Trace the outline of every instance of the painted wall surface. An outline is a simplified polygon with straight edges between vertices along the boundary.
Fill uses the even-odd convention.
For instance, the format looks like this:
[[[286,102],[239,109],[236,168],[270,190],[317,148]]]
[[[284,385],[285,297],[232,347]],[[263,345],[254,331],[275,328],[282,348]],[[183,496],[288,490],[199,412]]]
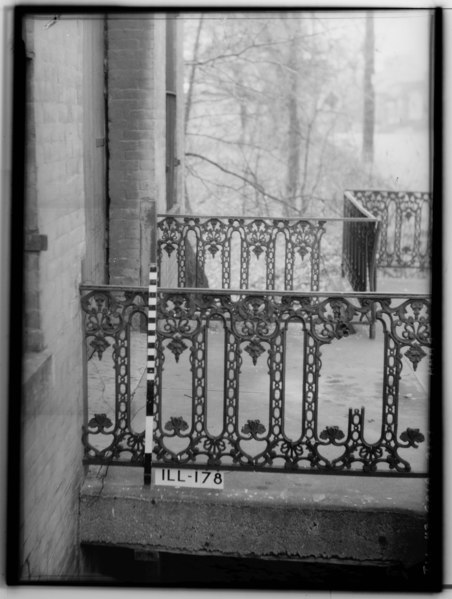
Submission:
[[[78,533],[79,490],[83,479],[82,450],[80,439],[83,419],[83,361],[79,286],[82,281],[82,264],[86,281],[103,283],[105,249],[102,241],[105,219],[102,210],[105,185],[104,173],[94,165],[102,164],[104,147],[95,145],[103,130],[102,102],[103,84],[98,78],[103,59],[102,48],[103,24],[102,20],[62,19],[47,28],[42,18],[28,17],[24,33],[28,68],[28,107],[32,116],[28,126],[26,209],[40,234],[47,236],[48,250],[27,254],[26,297],[32,297],[39,313],[41,347],[25,355],[23,407],[22,412],[23,471],[22,576],[26,580],[72,577],[77,573],[79,548]]]

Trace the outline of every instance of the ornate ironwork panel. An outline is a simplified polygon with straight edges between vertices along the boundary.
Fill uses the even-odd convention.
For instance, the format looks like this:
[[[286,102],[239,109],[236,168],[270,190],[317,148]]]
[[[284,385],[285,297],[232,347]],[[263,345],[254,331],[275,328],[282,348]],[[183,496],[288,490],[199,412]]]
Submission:
[[[230,294],[226,292],[188,293],[178,290],[161,292],[159,300],[159,335],[162,341],[180,335],[191,348],[193,359],[193,420],[175,428],[171,423],[156,422],[154,442],[157,463],[185,466],[205,465],[233,469],[242,468],[256,470],[289,470],[295,472],[322,472],[356,474],[392,473],[411,475],[411,467],[407,460],[399,454],[399,450],[414,447],[424,441],[425,434],[413,427],[401,432],[398,427],[399,395],[398,383],[404,355],[414,367],[427,355],[426,350],[430,345],[429,314],[431,306],[427,297],[401,297],[394,299],[358,294],[348,296],[320,297],[313,294]],[[366,442],[364,410],[349,410],[347,431],[333,424],[322,430],[318,428],[319,379],[321,372],[321,347],[335,340],[348,337],[359,323],[371,319],[373,314],[382,325],[384,333],[384,359],[381,365],[383,377],[382,406],[383,419],[379,441],[372,443]],[[208,434],[203,417],[208,403],[204,382],[206,378],[207,347],[205,337],[207,326],[212,317],[222,322],[226,335],[226,362],[222,432],[215,436]],[[300,349],[304,365],[302,404],[302,431],[299,439],[292,439],[285,435],[282,418],[285,401],[285,338],[287,325],[292,319],[303,324],[304,336]],[[269,378],[269,427],[255,419],[241,421],[239,407],[241,396],[239,385],[244,350],[250,355],[254,364],[266,356]],[[165,441],[175,434],[190,440],[188,447],[180,452],[171,451]],[[244,449],[244,442],[260,441],[262,448],[256,455]],[[333,459],[326,458],[324,449],[332,446],[337,447],[341,454]],[[162,408],[157,398],[154,414]]]
[[[372,190],[354,190],[350,192],[357,201],[372,214],[381,220],[381,231],[377,255],[377,263],[379,267],[408,267],[422,269],[430,268],[431,251],[432,194],[427,192],[407,192]]]
[[[425,440],[426,433],[413,424],[402,430],[399,426],[399,382],[403,368],[411,367],[414,372],[427,357],[430,345],[430,300],[425,296],[395,296],[390,298],[374,294],[320,295],[315,293],[219,291],[186,289],[170,290],[159,290],[157,312],[156,386],[154,410],[154,463],[191,467],[346,474],[421,475],[413,472],[402,450],[416,447]],[[95,288],[87,286],[81,288],[86,347],[100,358],[112,344],[114,373],[111,390],[114,409],[110,414],[92,413],[82,429],[86,463],[141,465],[144,456],[143,431],[134,431],[131,424],[130,339],[132,334],[139,335],[140,331],[132,331],[132,316],[137,313],[146,315],[147,293],[145,288]],[[342,430],[335,422],[319,428],[319,382],[322,370],[322,346],[350,337],[361,323],[369,323],[372,318],[381,323],[383,355],[381,364],[382,378],[382,423],[379,439],[371,444],[365,438],[366,426],[364,408],[348,410],[348,427]],[[301,425],[299,438],[290,438],[283,427],[287,398],[286,358],[288,350],[287,327],[295,321],[304,331],[298,342],[302,367]],[[208,431],[206,415],[208,410],[207,367],[209,358],[208,331],[213,322],[224,330],[224,380],[218,384],[223,396],[222,405],[215,417],[219,419],[218,435]],[[245,357],[255,365],[264,364],[268,375],[268,421],[264,422],[241,411],[246,406],[241,385]],[[190,357],[191,418],[186,419],[177,412],[164,411],[164,388],[172,374],[168,371],[169,361],[177,369],[180,356],[187,351]],[[184,449],[176,450],[170,443],[175,437],[185,441]],[[257,453],[247,449],[250,442],[258,445]],[[96,440],[103,437],[109,441],[100,447]],[[335,448],[335,458],[328,457],[328,448]]]
[[[221,278],[214,288],[231,289],[232,253],[235,246],[239,253],[239,289],[254,288],[250,281],[250,265],[252,256],[265,265],[265,289],[274,290],[278,287],[276,277],[278,269],[277,258],[277,240],[284,240],[284,255],[281,260],[281,267],[284,271],[283,290],[290,290],[294,289],[295,259],[297,253],[305,263],[309,263],[309,290],[319,291],[320,277],[321,240],[325,232],[326,219],[312,219],[308,220],[236,217],[172,216],[160,215],[158,223],[159,234],[158,247],[158,255],[160,264],[164,255],[171,256],[174,252],[177,257],[178,287],[187,287],[186,244],[192,242],[194,246],[198,268],[204,269],[207,256],[217,259]]]
[[[96,413],[84,423],[82,439],[84,447],[84,457],[86,462],[103,463],[120,463],[127,461],[134,465],[142,465],[144,456],[144,431],[134,431],[132,427],[131,408],[132,394],[131,390],[130,361],[131,353],[130,348],[132,321],[136,314],[142,314],[143,323],[147,323],[147,288],[138,288],[104,287],[100,288],[84,287],[82,291],[81,303],[83,316],[83,323],[87,357],[93,360],[93,352],[100,361],[107,348],[112,346],[113,374],[111,388],[106,392],[111,394],[111,413]],[[145,367],[147,358],[143,355],[143,370]],[[102,438],[103,442],[95,443]]]

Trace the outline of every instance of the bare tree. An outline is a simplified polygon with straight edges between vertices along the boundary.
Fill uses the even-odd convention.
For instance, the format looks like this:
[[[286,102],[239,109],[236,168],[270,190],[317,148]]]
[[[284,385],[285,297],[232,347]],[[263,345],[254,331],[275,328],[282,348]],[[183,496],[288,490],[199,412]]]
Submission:
[[[189,79],[188,89],[185,102],[184,129],[185,134],[187,134],[187,129],[190,117],[191,106],[192,102],[193,91],[195,80],[196,70],[198,58],[200,38],[203,22],[204,17],[202,14],[199,19],[193,51],[193,55],[190,72]]]
[[[364,48],[364,92],[363,97],[364,101],[363,106],[363,159],[366,164],[372,164],[374,156],[374,132],[375,110],[375,95],[373,83],[375,46],[374,33],[374,21],[372,13],[366,14],[366,22]]]
[[[304,215],[308,209],[314,196],[324,199],[334,196],[343,185],[343,164],[346,154],[345,148],[334,141],[336,129],[347,130],[347,120],[356,114],[356,95],[355,74],[360,56],[357,50],[360,38],[342,33],[338,24],[313,15],[308,19],[286,13],[276,14],[267,19],[236,15],[190,22],[191,39],[187,46],[188,81],[186,99],[187,132],[186,145],[187,184],[194,209],[209,206],[210,196],[229,210],[238,213],[252,212],[288,215]],[[350,169],[357,157],[350,156]]]

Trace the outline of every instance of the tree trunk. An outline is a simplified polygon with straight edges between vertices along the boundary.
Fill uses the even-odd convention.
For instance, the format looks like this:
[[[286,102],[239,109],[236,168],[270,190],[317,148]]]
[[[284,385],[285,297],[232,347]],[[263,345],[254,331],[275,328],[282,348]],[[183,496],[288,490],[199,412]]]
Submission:
[[[296,197],[299,185],[300,177],[300,157],[301,153],[300,142],[300,122],[298,110],[299,81],[298,46],[298,41],[292,38],[290,46],[290,57],[288,62],[290,81],[288,100],[288,154],[287,167],[286,190],[286,198],[288,202],[292,203],[296,209],[302,211],[302,202],[301,197],[297,202]]]
[[[198,26],[194,47],[193,51],[192,66],[190,74],[189,84],[187,93],[187,97],[185,106],[184,125],[184,133],[187,133],[189,119],[190,115],[192,99],[194,83],[195,76],[198,57],[200,37],[203,21],[204,16],[201,15]]]
[[[375,43],[374,40],[374,21],[373,16],[370,12],[366,17],[366,25],[364,49],[364,96],[363,119],[363,159],[365,163],[371,165],[374,158],[374,134],[375,112],[375,96],[373,84]]]

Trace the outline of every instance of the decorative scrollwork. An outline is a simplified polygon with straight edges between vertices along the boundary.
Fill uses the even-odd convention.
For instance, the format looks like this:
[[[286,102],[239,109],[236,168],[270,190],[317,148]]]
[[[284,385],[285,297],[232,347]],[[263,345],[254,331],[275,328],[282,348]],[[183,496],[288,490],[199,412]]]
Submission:
[[[266,429],[264,425],[260,422],[259,418],[255,420],[248,420],[245,425],[241,428],[242,433],[251,435],[252,439],[257,439],[257,435],[265,433]]]
[[[176,362],[179,362],[180,355],[185,351],[188,347],[183,341],[180,336],[181,335],[175,335],[171,341],[168,345],[168,350],[169,348],[175,357]]]
[[[200,232],[200,239],[202,244],[210,253],[214,257],[224,244],[226,239],[227,224],[216,218],[210,218],[198,229]]]
[[[413,345],[405,352],[405,356],[409,359],[413,365],[413,368],[416,372],[418,364],[427,354],[422,349],[419,345]]]
[[[127,436],[126,445],[129,449],[132,455],[131,460],[132,462],[136,462],[141,463],[143,458],[142,457],[144,453],[144,432],[134,435]]]
[[[100,361],[104,352],[111,344],[107,341],[105,337],[102,333],[98,333],[90,343],[89,345],[94,349],[98,356]]]
[[[220,438],[206,438],[203,444],[204,450],[211,454],[220,454],[224,452],[226,447],[226,443],[224,439]]]
[[[253,362],[253,366],[257,364],[257,360],[261,354],[265,352],[265,349],[259,341],[258,337],[253,337],[248,345],[244,348],[247,353],[251,356]]]
[[[284,441],[280,447],[280,452],[285,456],[287,465],[294,465],[303,455],[305,451],[305,448],[303,444],[299,442],[288,441]]]
[[[93,291],[82,298],[82,305],[85,316],[85,328],[87,332],[87,338],[91,339],[89,343],[100,360],[105,351],[111,344],[107,341],[106,337],[113,337],[120,331],[124,324],[120,306],[115,299],[108,294],[100,291]]]
[[[339,322],[336,324],[335,331],[335,336],[338,340],[344,337],[348,337],[351,334],[357,333],[356,332],[352,324],[350,323],[343,322]]]
[[[376,470],[376,465],[374,462],[382,457],[383,453],[383,448],[378,446],[369,445],[365,445],[360,448],[358,453],[360,457],[368,463],[364,465],[369,469]]]
[[[414,429],[412,428],[408,428],[400,434],[400,439],[408,444],[407,446],[417,448],[419,443],[425,442],[425,436],[420,432],[419,428]]]
[[[181,417],[170,417],[170,419],[165,425],[165,429],[171,432],[172,431],[176,436],[181,434],[181,433],[189,428],[188,423]]]
[[[159,248],[163,249],[169,256],[177,249],[181,241],[182,236],[183,226],[175,217],[168,217],[164,220],[158,222],[158,227],[161,233],[159,241]]]
[[[246,243],[248,244],[250,250],[255,254],[258,259],[268,248],[270,243],[272,232],[272,227],[262,219],[256,219],[247,224],[245,236]]]
[[[327,440],[331,443],[338,441],[344,438],[345,436],[338,426],[334,425],[335,426],[327,426],[319,435],[320,439]]]
[[[113,424],[111,420],[107,416],[104,412],[103,414],[95,414],[88,423],[88,427],[92,428],[96,428],[101,432],[105,430],[106,428],[110,428]]]

